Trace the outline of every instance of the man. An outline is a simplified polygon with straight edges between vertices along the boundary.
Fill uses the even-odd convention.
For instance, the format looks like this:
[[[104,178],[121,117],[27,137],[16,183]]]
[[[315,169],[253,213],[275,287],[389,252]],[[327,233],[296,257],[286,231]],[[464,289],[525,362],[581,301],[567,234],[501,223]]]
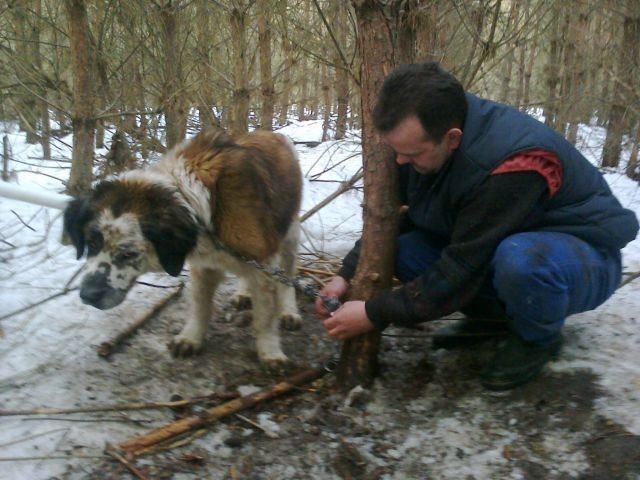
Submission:
[[[395,274],[404,286],[366,301],[350,301],[330,315],[318,299],[315,310],[325,318],[324,325],[330,336],[341,340],[390,325],[410,326],[460,310],[470,317],[437,333],[433,346],[450,348],[478,333],[508,335],[480,376],[484,387],[495,390],[505,390],[530,381],[559,350],[562,341],[561,332],[566,316],[596,308],[611,296],[621,280],[621,249],[636,236],[639,225],[634,213],[621,207],[602,176],[570,143],[545,125],[513,108],[465,93],[460,83],[435,62],[401,66],[386,78],[374,111],[374,122],[385,143],[395,151],[399,169],[401,202],[409,206],[397,237]],[[359,243],[345,258],[338,274],[321,291],[322,296],[344,297],[358,262]],[[493,318],[482,323],[471,318]]]

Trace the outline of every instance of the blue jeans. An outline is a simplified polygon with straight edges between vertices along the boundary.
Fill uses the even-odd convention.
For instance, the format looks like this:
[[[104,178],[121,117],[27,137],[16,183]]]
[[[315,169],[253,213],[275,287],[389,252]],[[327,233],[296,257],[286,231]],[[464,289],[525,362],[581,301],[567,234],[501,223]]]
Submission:
[[[594,309],[606,301],[614,292],[621,280],[621,256],[619,251],[606,251],[598,249],[578,238],[568,234],[552,232],[525,232],[512,235],[503,240],[495,251],[487,278],[475,298],[462,311],[469,316],[484,317],[508,317],[516,333],[526,341],[543,345],[557,337],[567,316]],[[444,246],[416,230],[398,237],[396,257],[396,276],[403,284],[426,272],[438,258]]]

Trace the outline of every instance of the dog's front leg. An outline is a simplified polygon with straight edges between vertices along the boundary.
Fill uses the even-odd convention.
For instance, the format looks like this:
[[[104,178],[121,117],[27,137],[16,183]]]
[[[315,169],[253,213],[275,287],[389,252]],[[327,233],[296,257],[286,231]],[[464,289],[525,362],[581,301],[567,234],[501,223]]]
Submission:
[[[217,287],[224,277],[223,271],[192,267],[191,272],[191,285],[192,299],[191,314],[181,332],[181,333],[174,337],[170,344],[170,349],[173,356],[179,357],[183,357],[195,354],[201,349],[208,325],[213,312],[213,296]]]
[[[284,366],[288,361],[288,359],[282,350],[280,340],[279,330],[277,286],[263,275],[256,273],[249,280],[252,287],[253,303],[253,326],[256,338],[256,343],[257,351],[260,361],[270,369],[278,370]]]

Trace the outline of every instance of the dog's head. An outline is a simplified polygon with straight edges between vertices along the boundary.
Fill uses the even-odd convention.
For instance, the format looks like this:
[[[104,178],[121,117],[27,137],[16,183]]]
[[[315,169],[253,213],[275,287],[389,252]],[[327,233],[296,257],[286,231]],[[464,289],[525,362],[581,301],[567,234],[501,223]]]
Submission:
[[[86,273],[81,282],[80,296],[84,302],[100,309],[109,309],[121,303],[139,275],[146,272],[163,270],[173,276],[179,275],[188,254],[196,246],[198,229],[193,217],[185,205],[179,201],[175,191],[169,186],[145,181],[141,178],[125,179],[99,183],[88,196],[73,199],[64,211],[64,228],[76,249],[78,260],[87,252]]]

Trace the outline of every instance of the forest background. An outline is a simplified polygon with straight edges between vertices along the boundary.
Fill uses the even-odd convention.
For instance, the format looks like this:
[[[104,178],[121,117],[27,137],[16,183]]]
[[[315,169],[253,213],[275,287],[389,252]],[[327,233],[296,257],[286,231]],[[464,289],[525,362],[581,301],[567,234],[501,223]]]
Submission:
[[[87,190],[93,180],[97,162],[103,175],[127,168],[183,140],[189,128],[219,125],[237,133],[254,128],[277,129],[294,116],[301,120],[317,118],[324,120],[323,139],[344,137],[346,130],[361,128],[360,71],[354,3],[335,0],[93,0],[5,0],[0,3],[0,121],[17,121],[31,143],[41,143],[45,159],[70,162],[51,151],[52,140],[74,131],[74,151],[67,189],[70,194]],[[580,123],[606,127],[601,166],[618,168],[622,149],[631,149],[629,161],[622,167],[628,176],[638,180],[638,146],[640,136],[640,3],[636,0],[475,0],[399,0],[373,3],[386,11],[389,37],[394,46],[394,62],[437,60],[454,73],[469,91],[533,112],[575,144]],[[101,159],[94,151],[104,145],[105,129],[123,133],[128,142]]]

